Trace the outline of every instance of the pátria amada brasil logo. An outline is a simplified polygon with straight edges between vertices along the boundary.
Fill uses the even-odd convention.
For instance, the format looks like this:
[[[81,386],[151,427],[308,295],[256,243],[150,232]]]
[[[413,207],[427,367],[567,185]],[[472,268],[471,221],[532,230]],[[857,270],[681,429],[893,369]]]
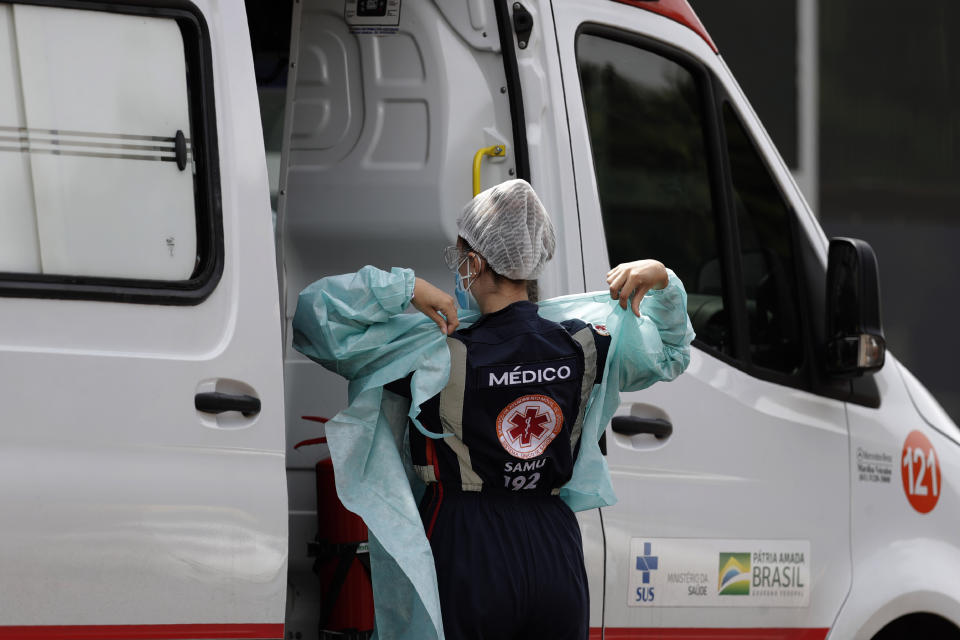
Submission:
[[[750,587],[751,553],[720,553],[719,555],[719,576],[718,591],[719,595],[749,595]]]

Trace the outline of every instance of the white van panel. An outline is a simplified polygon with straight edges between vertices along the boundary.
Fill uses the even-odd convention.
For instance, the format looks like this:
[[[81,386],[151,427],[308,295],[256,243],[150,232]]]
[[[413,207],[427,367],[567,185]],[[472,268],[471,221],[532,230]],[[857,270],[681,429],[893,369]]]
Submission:
[[[930,427],[914,407],[899,371],[902,366],[888,350],[884,368],[873,374],[884,402],[879,410],[848,404],[850,439],[852,555],[855,569],[850,595],[838,619],[831,638],[868,638],[889,622],[902,615],[919,611],[934,613],[960,624],[960,546],[957,542],[957,532],[960,528],[960,450],[955,441]],[[904,460],[906,439],[912,431],[920,431],[932,444],[939,467],[938,499],[933,509],[923,514],[910,505],[906,490]],[[927,466],[926,490],[932,490]],[[861,473],[861,465],[871,465]]]
[[[266,170],[247,26],[242,11],[227,11],[215,2],[198,0],[210,27],[214,60],[211,82],[217,99],[223,226],[224,272],[212,294],[198,304],[178,306],[45,298],[0,297],[0,386],[5,415],[0,438],[0,485],[4,486],[4,525],[0,530],[0,565],[6,568],[0,589],[0,618],[4,625],[154,625],[259,623],[281,631],[286,581],[287,529],[279,311]],[[207,390],[253,392],[263,403],[260,413],[245,419],[236,411],[215,416],[195,409],[195,394]],[[140,133],[156,124],[119,105],[114,133],[129,125]],[[122,243],[132,240],[113,229],[103,242]],[[64,103],[82,105],[85,97],[57,94]],[[163,89],[141,78],[141,90],[164,94]],[[130,17],[92,11],[80,18]],[[51,127],[80,122],[69,113]],[[109,75],[101,79],[128,82],[129,77]],[[132,214],[154,215],[146,205]],[[159,166],[176,171],[175,163],[155,162]],[[174,25],[181,61],[183,44]],[[128,37],[138,38],[137,19]]]
[[[667,419],[673,426],[673,434],[660,441],[649,435],[624,436],[607,429],[608,462],[619,503],[602,510],[607,547],[605,628],[613,631],[735,627],[830,628],[850,585],[848,443],[844,403],[757,379],[694,347],[689,368],[679,379],[640,392],[622,393],[620,415]],[[762,550],[762,541],[792,540],[810,545],[805,560],[810,571],[809,602],[802,607],[785,599],[777,606],[746,606],[749,602],[726,599],[720,607],[703,598],[699,607],[695,596],[678,606],[661,591],[632,592],[638,570],[637,543],[652,542],[650,570],[666,581],[685,560],[670,550],[738,541],[743,545],[723,551],[742,553]],[[576,175],[586,281],[599,282],[610,267],[574,50],[576,30],[585,22],[607,25],[668,43],[696,57],[718,74],[726,74],[715,54],[695,32],[667,18],[616,3],[598,0],[570,5],[554,1],[560,62],[564,75],[570,133]],[[718,595],[718,583],[706,578],[701,595]],[[686,539],[682,543],[657,549],[657,539]],[[716,553],[713,566],[701,565],[700,576],[717,574]],[[762,149],[766,157],[773,149],[767,145]]]
[[[608,430],[608,462],[620,502],[603,510],[607,545],[607,627],[829,627],[848,590],[850,573],[849,540],[848,446],[843,406],[840,402],[758,380],[694,348],[688,370],[676,381],[659,384],[645,391],[621,394],[621,413],[649,417],[665,416],[673,425],[673,435],[661,441],[645,435],[626,437]],[[811,571],[808,606],[801,608],[710,606],[686,608],[625,606],[634,559],[631,555],[631,539],[678,538],[749,541],[753,537],[766,540],[803,540],[811,545],[807,566]],[[660,553],[660,570],[670,572],[672,559],[653,548],[654,555]],[[748,544],[728,551],[757,551]],[[705,586],[716,594],[716,582]]]

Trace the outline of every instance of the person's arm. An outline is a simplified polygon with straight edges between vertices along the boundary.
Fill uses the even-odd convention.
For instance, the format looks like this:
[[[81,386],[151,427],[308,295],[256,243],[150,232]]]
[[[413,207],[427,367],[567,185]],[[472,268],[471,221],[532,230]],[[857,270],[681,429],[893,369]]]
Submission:
[[[626,309],[629,303],[631,309],[622,320],[627,324],[622,328],[614,360],[619,372],[619,389],[625,391],[643,389],[658,381],[674,379],[687,368],[690,356],[690,344],[695,336],[688,317],[686,293],[680,279],[660,262],[653,260],[641,260],[619,265],[610,271],[607,278],[612,298],[619,299],[621,308]]]
[[[429,317],[446,333],[454,330],[458,323],[453,297],[415,276],[411,269],[393,268],[389,273],[371,266],[366,266],[356,273],[327,277],[313,283],[301,291],[293,321],[293,347],[329,369],[351,379],[364,365],[388,355],[395,336],[382,326],[392,317],[403,312],[410,303]]]
[[[411,302],[415,308],[435,322],[444,335],[448,335],[457,329],[459,322],[455,299],[447,293],[421,278],[417,277],[415,281],[414,293]]]

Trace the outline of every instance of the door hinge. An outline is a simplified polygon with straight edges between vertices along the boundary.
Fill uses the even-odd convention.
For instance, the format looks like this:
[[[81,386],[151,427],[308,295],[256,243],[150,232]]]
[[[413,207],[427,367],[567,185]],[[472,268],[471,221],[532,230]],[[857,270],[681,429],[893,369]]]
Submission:
[[[517,37],[519,49],[524,49],[527,47],[534,23],[532,15],[525,8],[520,2],[513,3],[513,24],[515,33]]]

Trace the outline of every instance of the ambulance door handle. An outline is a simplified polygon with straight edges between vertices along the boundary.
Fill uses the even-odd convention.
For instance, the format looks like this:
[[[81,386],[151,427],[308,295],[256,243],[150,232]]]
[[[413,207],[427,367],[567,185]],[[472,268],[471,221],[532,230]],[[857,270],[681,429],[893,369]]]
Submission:
[[[626,416],[615,416],[612,420],[612,427],[613,431],[619,434],[629,436],[641,434],[653,434],[659,441],[668,438],[672,433],[672,424],[667,420],[660,418],[645,418],[628,415]]]
[[[195,394],[195,407],[198,411],[217,414],[229,411],[238,411],[246,417],[250,417],[259,413],[261,409],[261,402],[259,398],[245,394],[230,394],[219,392],[204,392]]]

